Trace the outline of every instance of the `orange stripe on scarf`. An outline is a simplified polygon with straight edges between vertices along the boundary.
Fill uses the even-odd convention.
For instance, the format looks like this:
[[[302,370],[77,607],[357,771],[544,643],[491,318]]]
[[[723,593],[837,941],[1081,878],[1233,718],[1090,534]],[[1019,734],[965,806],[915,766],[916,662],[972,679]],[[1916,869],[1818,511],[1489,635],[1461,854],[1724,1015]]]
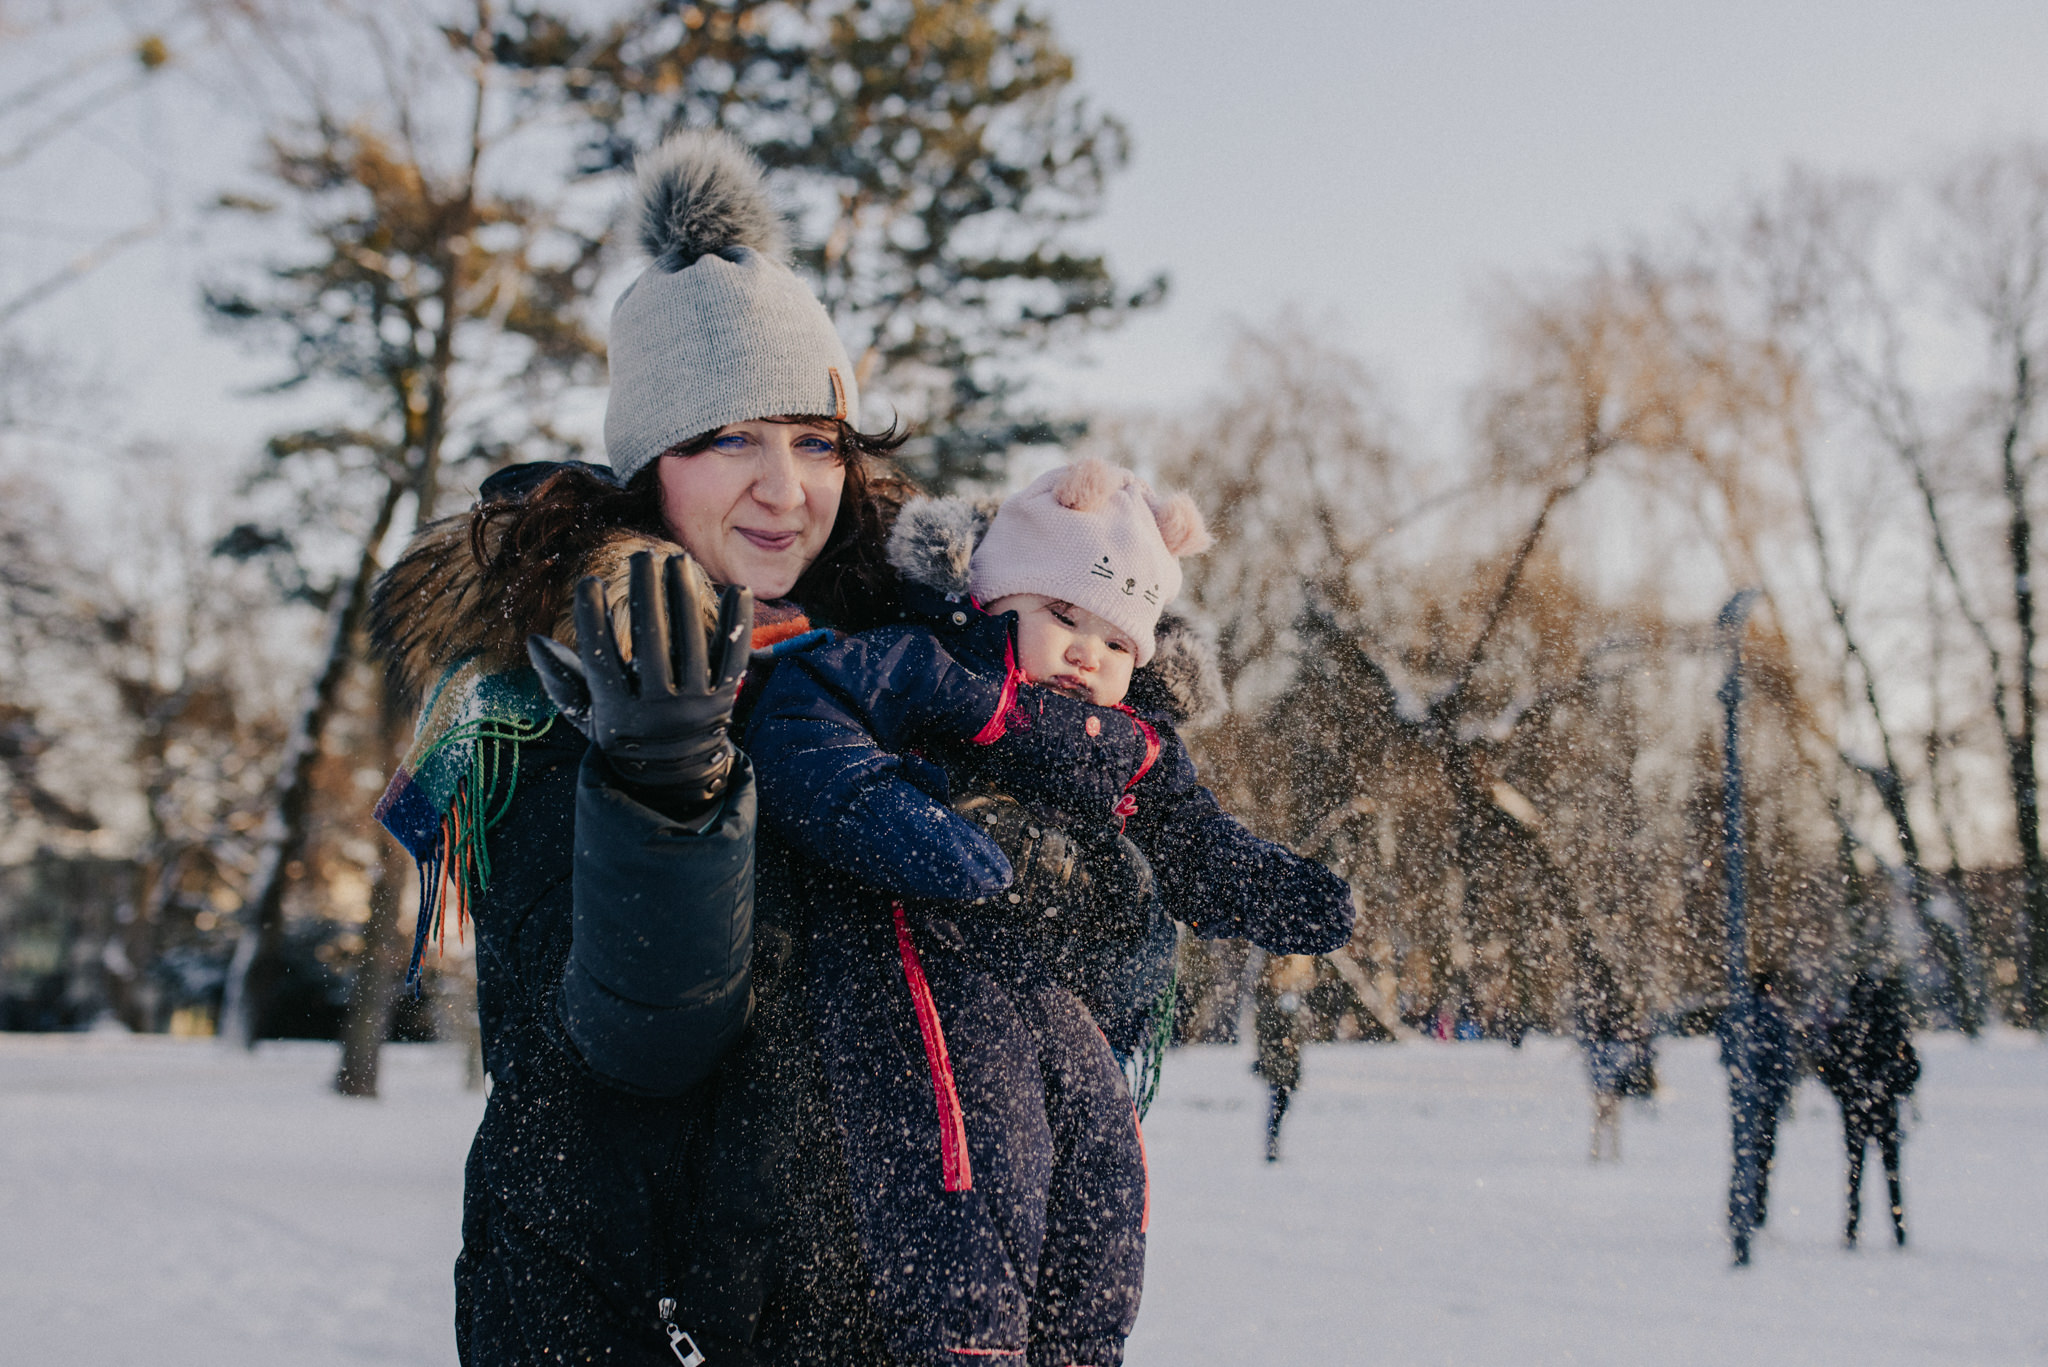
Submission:
[[[799,614],[790,618],[770,623],[755,625],[751,637],[751,647],[756,650],[766,648],[809,631],[811,627],[806,616]]]

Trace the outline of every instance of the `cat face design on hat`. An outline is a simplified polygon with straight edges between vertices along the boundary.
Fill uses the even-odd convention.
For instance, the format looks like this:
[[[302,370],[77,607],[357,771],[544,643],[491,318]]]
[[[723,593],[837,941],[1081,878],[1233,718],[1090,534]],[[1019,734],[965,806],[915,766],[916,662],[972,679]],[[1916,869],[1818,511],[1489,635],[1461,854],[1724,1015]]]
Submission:
[[[1090,577],[1105,579],[1126,597],[1132,596],[1137,590],[1138,580],[1130,576],[1118,577],[1109,554],[1105,553],[1089,568]],[[1162,585],[1154,581],[1141,595],[1146,604],[1156,607],[1163,606]]]

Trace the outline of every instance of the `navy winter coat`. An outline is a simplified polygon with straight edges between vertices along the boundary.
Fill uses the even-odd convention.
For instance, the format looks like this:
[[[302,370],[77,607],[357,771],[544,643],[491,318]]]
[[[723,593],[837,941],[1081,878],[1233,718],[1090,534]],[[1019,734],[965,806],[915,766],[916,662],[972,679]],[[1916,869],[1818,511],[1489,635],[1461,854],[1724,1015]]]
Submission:
[[[1325,953],[1347,942],[1354,917],[1348,886],[1322,866],[1251,834],[1200,785],[1185,749],[1163,714],[1080,704],[1008,677],[1002,717],[986,716],[986,681],[1010,675],[1012,615],[990,616],[965,598],[910,585],[902,593],[903,624],[842,638],[782,660],[753,714],[746,743],[762,771],[765,820],[823,861],[858,872],[871,886],[940,899],[984,896],[1007,883],[1007,865],[986,838],[965,821],[894,828],[888,822],[901,784],[942,796],[968,787],[989,786],[1077,823],[1118,823],[1150,861],[1164,907],[1204,938],[1249,938],[1275,954]]]
[[[1897,1100],[1915,1090],[1922,1069],[1912,1042],[1908,1000],[1898,977],[1860,974],[1851,983],[1846,1010],[1819,1032],[1814,1058],[1816,1072],[1841,1105],[1847,1126],[1854,1132],[1874,1133],[1895,1124]]]
[[[687,829],[629,795],[578,733],[562,722],[520,747],[510,805],[486,837],[490,878],[472,904],[484,1059],[494,1085],[465,1170],[463,1249],[455,1269],[458,1349],[466,1367],[595,1362],[676,1366],[660,1302],[677,1302],[669,1318],[718,1364],[808,1367],[888,1360],[853,1225],[846,1173],[802,997],[803,908],[841,896],[830,871],[807,867],[756,830],[754,777],[744,766],[707,831]],[[473,655],[504,669],[524,668],[523,634],[493,643],[497,615],[482,610],[465,517],[426,528],[380,587],[374,626],[403,677],[422,687],[450,664]],[[630,552],[675,547],[622,532],[589,563],[619,597]]]
[[[966,1353],[1057,1363],[1119,1363],[1142,1283],[1145,1171],[1135,1113],[1113,1050],[1054,968],[987,898],[1007,882],[1000,852],[968,821],[892,820],[906,789],[943,798],[963,786],[1018,796],[1067,825],[1123,825],[1153,860],[1164,902],[1208,935],[1254,934],[1279,952],[1328,951],[1350,936],[1349,888],[1324,869],[1254,837],[1215,806],[1165,719],[1076,703],[1020,682],[1010,666],[1013,617],[992,618],[964,600],[910,589],[903,624],[837,640],[784,660],[758,703],[747,740],[763,771],[764,826],[825,863],[854,872],[866,890],[813,920],[813,1000],[826,1074],[845,1140],[858,1226],[897,1359],[938,1363]],[[1170,971],[1171,920],[1154,912],[1169,935],[1081,949]],[[1093,980],[1147,990],[1141,971]],[[993,709],[986,704],[990,679],[1004,683]]]

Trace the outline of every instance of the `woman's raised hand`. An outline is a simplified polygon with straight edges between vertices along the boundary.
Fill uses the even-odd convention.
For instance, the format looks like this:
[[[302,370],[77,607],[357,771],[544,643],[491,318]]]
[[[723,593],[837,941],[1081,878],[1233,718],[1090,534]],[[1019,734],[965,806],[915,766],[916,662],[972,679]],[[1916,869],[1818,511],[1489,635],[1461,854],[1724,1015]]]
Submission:
[[[684,556],[669,556],[658,575],[653,554],[640,551],[629,562],[628,611],[632,658],[624,658],[613,630],[602,585],[594,576],[581,579],[574,594],[577,651],[539,633],[528,637],[528,655],[549,696],[573,725],[598,747],[620,779],[654,799],[651,804],[678,817],[710,806],[725,792],[736,755],[728,733],[737,692],[750,655],[753,597],[746,588],[728,587],[720,594],[714,632],[706,641],[707,587]]]

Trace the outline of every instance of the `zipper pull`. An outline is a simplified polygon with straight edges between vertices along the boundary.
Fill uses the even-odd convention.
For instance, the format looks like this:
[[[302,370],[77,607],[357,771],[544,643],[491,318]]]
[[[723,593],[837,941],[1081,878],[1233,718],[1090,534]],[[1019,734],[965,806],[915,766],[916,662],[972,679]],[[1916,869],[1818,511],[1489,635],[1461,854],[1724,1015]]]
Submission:
[[[674,1298],[664,1297],[658,1301],[657,1312],[668,1338],[670,1348],[683,1367],[700,1367],[708,1360],[692,1337],[673,1322],[676,1306]]]

